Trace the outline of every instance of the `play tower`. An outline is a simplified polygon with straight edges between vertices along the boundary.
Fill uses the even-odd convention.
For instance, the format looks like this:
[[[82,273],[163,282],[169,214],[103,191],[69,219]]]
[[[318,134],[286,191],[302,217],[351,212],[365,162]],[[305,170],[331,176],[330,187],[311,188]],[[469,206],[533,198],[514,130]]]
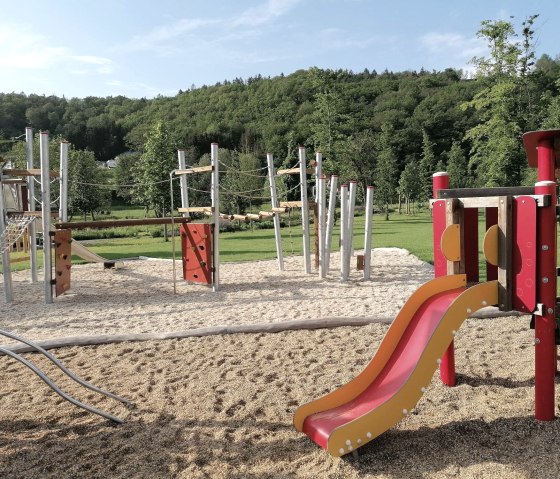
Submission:
[[[324,396],[299,407],[294,416],[294,426],[334,456],[341,456],[355,451],[396,424],[411,411],[428,388],[433,375],[439,366],[441,378],[446,385],[456,385],[453,339],[463,322],[475,312],[489,306],[496,306],[502,311],[517,311],[532,316],[531,324],[535,330],[535,416],[537,420],[549,421],[555,418],[555,377],[557,369],[557,347],[560,342],[557,325],[557,212],[556,169],[560,164],[560,129],[526,133],[523,138],[529,165],[538,169],[538,181],[534,186],[469,189],[449,189],[449,177],[444,171],[433,175],[434,198],[432,205],[434,252],[434,279],[421,286],[408,300],[392,323],[372,360],[359,375],[339,388]],[[482,249],[487,262],[486,281],[479,282],[479,248],[478,235],[479,213],[485,212],[486,229]]]

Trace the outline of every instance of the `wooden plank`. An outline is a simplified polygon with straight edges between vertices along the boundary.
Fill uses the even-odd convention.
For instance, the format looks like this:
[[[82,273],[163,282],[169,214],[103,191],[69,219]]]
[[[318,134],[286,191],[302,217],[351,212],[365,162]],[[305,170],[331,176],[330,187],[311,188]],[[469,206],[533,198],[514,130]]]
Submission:
[[[178,212],[183,213],[197,213],[197,212],[201,213],[205,213],[209,211],[212,213],[213,209],[210,205],[209,207],[195,207],[177,208]]]
[[[11,178],[7,179],[2,179],[0,180],[3,184],[7,184],[26,185],[27,183],[27,181],[23,179],[20,179]]]
[[[457,224],[459,225],[460,233],[460,261],[447,261],[447,275],[456,274],[465,274],[465,260],[464,237],[464,210],[460,201],[456,198],[446,199],[446,226]]]
[[[41,176],[41,169],[2,169],[2,175],[9,176]],[[59,177],[59,171],[50,171],[49,174],[50,177]]]
[[[505,196],[500,198],[498,206],[498,226],[499,230],[498,239],[498,273],[499,295],[499,309],[503,311],[508,311],[512,310],[513,304],[513,293],[512,289],[513,285],[512,266],[512,208],[513,200],[511,196]]]
[[[177,169],[172,172],[176,175],[193,174],[195,173],[210,172],[211,172],[213,168],[211,164],[207,166],[203,166],[195,167],[184,169]]]
[[[166,217],[162,218],[150,218],[132,219],[110,220],[83,221],[77,222],[60,222],[53,225],[57,229],[75,229],[98,228],[104,228],[121,227],[134,226],[157,225],[176,223],[186,223],[190,222],[190,218],[180,217]]]
[[[300,174],[300,169],[301,168],[297,167],[296,168],[284,169],[278,170],[276,174],[278,176],[280,176],[290,174]],[[306,174],[314,174],[316,170],[312,169],[308,168],[307,170],[306,168]]]
[[[534,195],[535,191],[534,186],[520,186],[518,187],[505,187],[483,188],[468,188],[446,189],[439,190],[437,194],[438,199],[460,198],[479,197],[504,196],[524,195],[522,196],[530,195]]]
[[[301,208],[302,206],[302,202],[300,201],[284,201],[280,202],[280,207],[287,208]],[[316,203],[312,201],[308,201],[308,204],[309,208],[313,208],[315,204]]]
[[[465,197],[455,198],[460,201],[464,208],[497,208],[501,196],[483,196],[481,197]],[[533,198],[537,204],[538,207],[545,207],[550,205],[551,199],[550,195],[513,195],[514,199],[520,196],[527,196]],[[432,205],[436,200],[430,200],[430,205],[432,208]]]

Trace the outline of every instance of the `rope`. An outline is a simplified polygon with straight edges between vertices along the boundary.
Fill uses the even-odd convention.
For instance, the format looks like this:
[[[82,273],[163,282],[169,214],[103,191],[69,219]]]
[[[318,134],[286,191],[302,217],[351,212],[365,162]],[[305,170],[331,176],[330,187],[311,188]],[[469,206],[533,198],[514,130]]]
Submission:
[[[247,170],[239,171],[222,162],[223,161],[218,161],[218,163],[226,168],[226,172],[228,170],[233,171],[240,172],[238,173],[253,172],[262,171],[268,169],[268,166],[266,166],[256,169],[251,170]]]
[[[20,239],[29,224],[37,218],[29,216],[22,215],[24,216],[13,216],[9,218],[7,223],[6,228],[0,237],[0,254],[2,254],[10,249],[12,245]]]

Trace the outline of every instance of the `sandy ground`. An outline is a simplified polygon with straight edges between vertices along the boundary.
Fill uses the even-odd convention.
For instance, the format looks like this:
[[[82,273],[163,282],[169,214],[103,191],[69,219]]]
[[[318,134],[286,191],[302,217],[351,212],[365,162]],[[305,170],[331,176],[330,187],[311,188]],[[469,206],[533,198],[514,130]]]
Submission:
[[[77,398],[125,419],[119,426],[74,407],[57,396],[23,366],[9,358],[0,357],[0,478],[86,477],[127,478],[400,478],[560,478],[560,421],[537,423],[533,418],[533,335],[526,317],[516,318],[468,319],[456,338],[459,386],[447,389],[436,376],[412,415],[362,449],[359,457],[332,458],[291,426],[295,408],[343,384],[360,372],[371,358],[389,326],[384,324],[268,334],[244,334],[60,348],[53,351],[68,367],[88,381],[132,400],[133,409],[75,385],[36,354],[24,355],[50,374],[62,388]],[[302,273],[301,258],[290,258],[283,273],[278,272],[274,261],[222,266],[222,291],[215,294],[199,286],[178,283],[178,295],[172,295],[171,264],[165,261],[137,261],[118,271],[104,271],[97,265],[75,267],[73,294],[44,306],[41,285],[30,285],[25,274],[14,274],[14,304],[0,306],[0,326],[37,340],[65,336],[182,330],[212,325],[265,323],[320,318],[393,316],[412,291],[431,276],[431,268],[400,249],[375,250],[372,281],[363,282],[355,271],[349,283],[341,284],[334,273],[325,281]]]

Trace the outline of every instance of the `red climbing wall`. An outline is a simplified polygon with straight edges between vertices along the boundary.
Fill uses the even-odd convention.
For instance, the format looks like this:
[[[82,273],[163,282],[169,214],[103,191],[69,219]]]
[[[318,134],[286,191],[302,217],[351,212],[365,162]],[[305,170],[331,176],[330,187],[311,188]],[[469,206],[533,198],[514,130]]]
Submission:
[[[212,225],[208,224],[201,224],[190,223],[181,225],[181,239],[183,266],[183,278],[187,281],[205,284],[212,284]]]

